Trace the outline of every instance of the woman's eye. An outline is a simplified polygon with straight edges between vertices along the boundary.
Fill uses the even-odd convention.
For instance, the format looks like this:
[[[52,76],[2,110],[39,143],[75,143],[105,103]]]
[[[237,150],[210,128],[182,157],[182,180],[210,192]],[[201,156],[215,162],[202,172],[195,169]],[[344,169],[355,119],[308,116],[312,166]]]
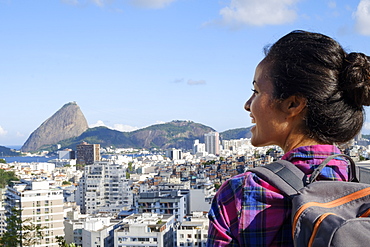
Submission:
[[[252,92],[255,94],[259,93],[258,92],[257,90],[253,89],[252,88]]]

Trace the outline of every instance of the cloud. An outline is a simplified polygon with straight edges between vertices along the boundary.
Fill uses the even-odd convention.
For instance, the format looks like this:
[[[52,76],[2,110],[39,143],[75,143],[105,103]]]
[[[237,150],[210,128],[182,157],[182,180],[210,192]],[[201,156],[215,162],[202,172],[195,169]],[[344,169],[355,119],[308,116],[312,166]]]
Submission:
[[[97,123],[93,124],[90,125],[89,128],[99,127],[104,126],[104,127],[108,127],[107,124],[106,126],[102,120],[98,120]]]
[[[180,79],[176,79],[172,82],[175,83],[180,83],[184,82],[184,79],[182,78]]]
[[[108,3],[113,1],[109,0],[83,0],[85,1],[79,0],[59,0],[63,3],[70,5],[78,6],[79,5],[85,5],[91,3],[92,3],[98,6],[99,7],[103,7]]]
[[[199,80],[195,81],[197,80],[190,80],[192,79],[188,80],[187,84],[190,85],[202,85],[206,84],[206,81],[204,80]]]
[[[123,132],[129,132],[134,131],[140,128],[137,127],[129,126],[130,125],[118,124],[114,124],[113,129],[116,130]]]
[[[16,132],[16,136],[19,137],[24,137],[25,135],[24,134],[20,132]]]
[[[3,136],[7,134],[8,132],[5,130],[0,126],[0,136]]]
[[[297,0],[232,0],[231,1],[230,5],[220,10],[220,14],[223,18],[223,22],[227,25],[234,26],[240,26],[245,25],[254,26],[275,25],[279,25],[293,22],[297,18],[297,14],[293,7],[299,1]]]
[[[69,5],[78,5],[79,4],[78,0],[60,0],[61,2]]]
[[[328,7],[332,9],[336,8],[336,6],[337,6],[335,1],[329,1],[328,3]]]
[[[167,6],[173,2],[177,1],[175,0],[130,0],[130,3],[138,7],[147,8],[151,8],[156,9],[163,8]]]
[[[106,127],[113,130],[117,130],[123,132],[128,132],[133,131],[139,129],[138,127],[128,126],[130,125],[118,124],[114,124],[113,127],[109,126],[108,126],[101,120],[99,120],[94,124],[89,125],[89,128],[100,127]]]
[[[357,7],[357,9],[354,13],[353,15],[355,19],[356,23],[356,31],[361,34],[364,35],[370,36],[370,27],[369,29],[370,23],[370,0],[361,0]]]

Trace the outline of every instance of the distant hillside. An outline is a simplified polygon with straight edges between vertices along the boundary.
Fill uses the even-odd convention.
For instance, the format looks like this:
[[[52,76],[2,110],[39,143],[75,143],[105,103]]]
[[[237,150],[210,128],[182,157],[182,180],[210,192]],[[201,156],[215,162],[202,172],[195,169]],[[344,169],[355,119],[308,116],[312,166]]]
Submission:
[[[10,157],[15,156],[20,156],[20,152],[17,152],[12,149],[2,146],[0,146],[0,155],[3,156],[9,156],[7,157],[12,156]]]
[[[251,138],[251,134],[250,130],[252,127],[252,126],[247,128],[243,128],[231,129],[220,133],[221,138],[224,140],[238,139],[245,138]]]
[[[126,148],[130,147],[137,148],[147,148],[145,149],[156,148],[164,149],[171,148],[177,148],[192,149],[194,140],[198,139],[202,142],[204,142],[204,134],[215,130],[210,127],[190,121],[173,121],[167,123],[154,125],[138,130],[131,132],[122,132],[103,127],[98,127],[89,129],[77,137],[67,139],[54,144],[55,145],[45,145],[40,148],[42,149],[51,151],[56,149],[56,144],[61,144],[62,148],[70,148],[75,149],[76,145],[84,141],[92,144],[97,143],[104,147],[112,146],[118,148]]]
[[[21,149],[24,152],[30,152],[40,150],[41,146],[55,144],[63,140],[79,136],[83,133],[88,129],[88,125],[86,120],[82,112],[79,107],[75,102],[71,102],[66,104],[54,114],[40,125],[29,137]]]

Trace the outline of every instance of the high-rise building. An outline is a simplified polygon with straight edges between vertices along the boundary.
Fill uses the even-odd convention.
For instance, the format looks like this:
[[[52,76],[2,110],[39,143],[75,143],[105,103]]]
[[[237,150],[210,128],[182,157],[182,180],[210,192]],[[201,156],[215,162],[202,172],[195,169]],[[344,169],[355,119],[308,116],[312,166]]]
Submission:
[[[179,149],[171,148],[173,149],[167,150],[167,156],[172,160],[181,160],[182,158],[182,151]]]
[[[6,220],[5,213],[6,213],[4,205],[5,199],[5,193],[6,189],[4,189],[0,188],[0,238],[5,231],[6,229]]]
[[[219,155],[220,153],[220,146],[219,133],[217,132],[211,132],[204,135],[205,137],[205,144],[206,152],[211,153],[209,154]]]
[[[122,210],[130,210],[133,205],[133,194],[130,186],[132,181],[126,178],[127,166],[120,164],[116,164],[112,161],[99,161],[101,162],[96,162],[92,165],[85,166],[85,171],[83,176],[80,180],[77,192],[76,199],[77,204],[81,206],[81,213],[87,214],[108,213],[117,214]]]
[[[77,164],[85,165],[89,165],[94,163],[95,161],[99,161],[100,159],[100,144],[89,144],[85,142],[80,143],[82,144],[77,145]]]
[[[59,246],[56,240],[56,236],[64,236],[64,227],[63,220],[64,216],[63,207],[63,191],[60,189],[51,187],[48,181],[21,180],[20,182],[14,182],[8,187],[6,192],[5,207],[8,215],[12,213],[11,209],[13,208],[21,210],[20,215],[23,224],[28,224],[39,225],[41,230],[43,233],[43,238],[38,241],[32,246],[39,247],[44,246],[55,247]],[[20,234],[23,235],[22,231]]]

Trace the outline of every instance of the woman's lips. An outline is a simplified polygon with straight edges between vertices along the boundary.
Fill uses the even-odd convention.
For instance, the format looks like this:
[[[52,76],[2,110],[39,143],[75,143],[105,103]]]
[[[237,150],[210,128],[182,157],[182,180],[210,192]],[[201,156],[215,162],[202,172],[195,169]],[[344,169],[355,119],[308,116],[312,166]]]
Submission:
[[[250,114],[251,119],[251,123],[255,123],[255,120],[253,116],[251,115]]]

